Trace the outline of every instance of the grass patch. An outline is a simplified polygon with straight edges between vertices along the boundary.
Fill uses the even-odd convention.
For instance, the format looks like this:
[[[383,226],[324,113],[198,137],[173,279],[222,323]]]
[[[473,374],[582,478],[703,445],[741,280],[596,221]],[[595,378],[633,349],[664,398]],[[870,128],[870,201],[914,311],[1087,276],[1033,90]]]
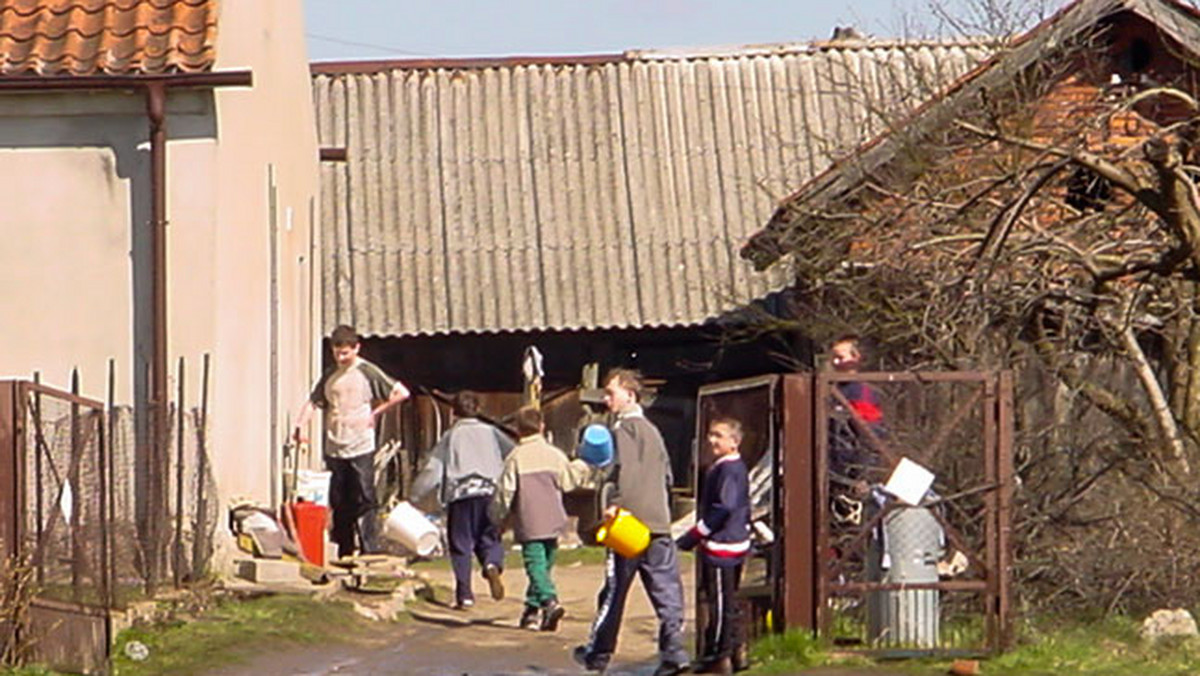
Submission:
[[[197,674],[223,664],[235,663],[284,645],[327,643],[358,634],[356,628],[367,628],[368,621],[355,614],[349,604],[295,596],[268,596],[247,600],[223,599],[198,617],[178,620],[160,625],[127,629],[118,636],[114,648],[114,673],[123,676],[139,676],[155,674]],[[144,661],[134,661],[125,655],[125,646],[132,641],[139,641],[149,649],[149,656]]]
[[[1026,623],[1021,629],[1018,644],[1013,650],[990,659],[982,659],[982,673],[1021,676],[1045,676],[1066,674],[1092,676],[1182,676],[1200,673],[1200,638],[1146,642],[1138,636],[1139,622],[1127,617],[1111,617],[1093,621],[1047,617]],[[877,661],[857,656],[848,657],[833,656],[826,644],[806,631],[793,630],[782,634],[765,636],[752,646],[753,674],[786,674],[808,668],[831,665],[854,666],[856,672],[901,673],[922,676],[947,673],[952,660],[935,658],[894,661]]]
[[[1139,623],[1127,617],[1110,617],[1098,621],[1086,623],[1046,619],[1026,626],[1018,646],[1012,651],[988,661],[985,667],[993,673],[1032,675],[1065,673],[1104,676],[1162,676],[1200,673],[1200,639],[1168,640],[1150,643],[1141,640],[1138,634]]]
[[[829,660],[824,644],[810,632],[806,630],[793,629],[780,634],[770,634],[761,638],[752,645],[750,652],[753,666],[752,673],[759,674],[782,674],[793,673],[800,669],[827,664]]]

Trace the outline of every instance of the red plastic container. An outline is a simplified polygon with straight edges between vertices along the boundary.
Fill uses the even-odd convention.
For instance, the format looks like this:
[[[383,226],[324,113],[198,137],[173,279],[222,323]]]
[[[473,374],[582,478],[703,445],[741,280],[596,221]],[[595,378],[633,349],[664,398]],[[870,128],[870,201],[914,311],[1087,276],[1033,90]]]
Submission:
[[[311,502],[295,502],[292,507],[299,546],[306,560],[311,563],[320,566],[325,566],[325,535],[328,516],[328,508]]]

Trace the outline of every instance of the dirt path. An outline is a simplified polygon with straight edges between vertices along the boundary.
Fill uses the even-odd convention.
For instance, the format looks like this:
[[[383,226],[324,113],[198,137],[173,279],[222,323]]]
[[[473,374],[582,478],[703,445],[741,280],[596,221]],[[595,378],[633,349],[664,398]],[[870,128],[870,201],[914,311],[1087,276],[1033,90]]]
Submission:
[[[214,676],[329,675],[405,674],[417,676],[452,675],[580,674],[582,670],[570,659],[571,648],[586,641],[595,608],[595,598],[603,578],[602,565],[577,563],[555,569],[560,600],[568,611],[557,633],[531,632],[517,627],[525,586],[524,573],[518,567],[506,572],[507,599],[495,603],[487,596],[486,585],[480,578],[476,586],[477,607],[466,613],[424,601],[409,605],[413,619],[381,628],[379,637],[371,637],[365,645],[341,645],[297,648],[281,654],[266,655],[233,668],[213,672]],[[608,673],[614,676],[640,676],[651,673],[657,663],[656,650],[657,621],[640,583],[630,595],[618,649]],[[683,566],[688,615],[688,646],[692,647],[692,566]],[[434,570],[429,573],[438,585],[452,586],[450,570]]]

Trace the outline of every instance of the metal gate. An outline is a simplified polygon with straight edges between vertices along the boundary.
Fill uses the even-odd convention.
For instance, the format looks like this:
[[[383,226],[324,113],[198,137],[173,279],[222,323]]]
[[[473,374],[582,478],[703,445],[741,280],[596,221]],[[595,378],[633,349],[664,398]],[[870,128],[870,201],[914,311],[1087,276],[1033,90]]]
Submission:
[[[0,549],[6,561],[28,569],[36,592],[22,618],[12,618],[3,641],[28,647],[30,660],[85,674],[107,671],[111,633],[112,579],[110,522],[112,470],[106,440],[106,406],[98,401],[26,381],[0,381],[0,508]]]
[[[698,393],[695,489],[708,462],[703,434],[715,416],[733,416],[745,427],[742,454],[751,471],[753,515],[774,537],[758,543],[746,564],[740,596],[751,615],[750,634],[787,627],[813,628],[840,649],[886,655],[977,653],[995,651],[1007,643],[1009,620],[1009,538],[1012,483],[1012,382],[1010,373],[898,373],[771,375],[703,386]],[[907,504],[884,489],[901,461],[933,473],[932,485]],[[697,588],[697,620],[701,630],[708,595]]]
[[[1012,487],[1012,382],[1010,373],[898,373],[823,373],[815,376],[813,431],[815,451],[817,550],[816,598],[820,633],[843,648],[889,655],[984,652],[999,649],[1007,642],[1009,631],[1010,512]]]

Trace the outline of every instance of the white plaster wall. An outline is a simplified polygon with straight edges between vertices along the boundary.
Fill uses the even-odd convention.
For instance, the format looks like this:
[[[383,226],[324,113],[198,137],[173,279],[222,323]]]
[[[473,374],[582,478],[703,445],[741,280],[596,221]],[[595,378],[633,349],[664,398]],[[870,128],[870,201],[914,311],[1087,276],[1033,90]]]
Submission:
[[[168,315],[169,385],[174,398],[176,359],[184,356],[188,366],[186,406],[196,406],[200,393],[199,372],[203,354],[212,354],[208,445],[221,509],[236,495],[265,502],[272,496],[271,455],[284,443],[290,419],[315,375],[319,337],[309,291],[312,283],[310,205],[316,200],[318,155],[300,0],[228,0],[220,4],[216,70],[252,70],[254,87],[222,89],[213,94],[171,91],[168,100]],[[147,124],[143,94],[73,92],[61,94],[0,94],[0,183],[5,193],[0,215],[0,317],[6,331],[0,352],[0,376],[24,376],[41,369],[48,383],[65,387],[72,366],[82,369],[85,394],[102,399],[108,358],[118,360],[118,401],[132,404],[135,357],[134,273],[130,255],[135,227],[145,227],[146,194],[134,183],[148,180]],[[279,315],[277,336],[271,333],[269,173],[273,172],[277,198]],[[271,345],[278,346],[278,404],[272,410]],[[278,425],[274,439],[270,429],[273,413]]]
[[[222,3],[217,46],[218,70],[252,69],[254,87],[218,90],[217,202],[216,269],[214,330],[216,343],[212,427],[215,474],[224,496],[245,495],[264,501],[271,496],[270,457],[284,444],[290,415],[305,394],[313,373],[315,320],[308,301],[311,266],[309,259],[310,205],[318,191],[316,134],[304,36],[302,3],[298,0],[234,0]],[[273,172],[277,198],[279,318],[276,340],[279,371],[276,438],[270,438],[271,407],[270,232],[269,177]]]
[[[133,327],[129,283],[129,183],[115,174],[115,154],[108,148],[22,149],[0,148],[0,183],[7,193],[0,215],[0,312],[4,328],[3,348],[0,352],[0,377],[30,378],[33,371],[42,371],[42,381],[67,389],[71,368],[78,366],[87,394],[103,396],[108,358],[115,358],[127,365]]]

